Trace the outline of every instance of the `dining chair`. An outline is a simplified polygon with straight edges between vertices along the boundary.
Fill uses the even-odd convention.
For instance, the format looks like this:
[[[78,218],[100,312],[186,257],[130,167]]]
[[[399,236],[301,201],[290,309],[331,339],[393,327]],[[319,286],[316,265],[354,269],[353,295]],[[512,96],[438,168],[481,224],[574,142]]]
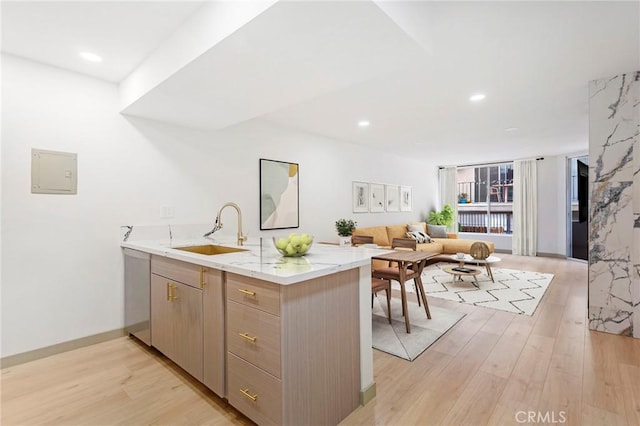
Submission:
[[[374,277],[397,281],[400,282],[400,271],[398,267],[389,262],[387,267],[374,270],[372,273]],[[393,238],[391,246],[392,249],[408,249],[416,251],[417,247],[417,241],[410,238]],[[410,267],[405,271],[406,281],[414,279],[416,275],[415,271]],[[419,292],[414,280],[414,287],[418,303],[418,306],[421,306],[421,300]]]
[[[385,279],[373,278],[372,276],[371,283],[371,292],[372,290],[371,299],[372,307],[373,309],[374,296],[380,291],[385,290],[386,294],[387,308],[387,314],[389,323],[391,324],[391,282]]]
[[[351,242],[353,246],[355,246],[361,244],[373,244],[374,242],[374,237],[372,236],[360,235],[352,235]]]

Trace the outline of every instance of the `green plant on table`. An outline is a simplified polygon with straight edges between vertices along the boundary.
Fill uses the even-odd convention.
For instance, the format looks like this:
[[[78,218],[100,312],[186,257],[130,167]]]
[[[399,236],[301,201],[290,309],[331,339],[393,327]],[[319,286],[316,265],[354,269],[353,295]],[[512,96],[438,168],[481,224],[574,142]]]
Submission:
[[[429,224],[438,225],[444,225],[450,227],[453,222],[454,217],[454,213],[453,209],[449,204],[445,204],[440,212],[434,210],[429,213],[428,222]]]
[[[344,237],[351,236],[353,232],[356,228],[357,222],[353,220],[349,219],[340,219],[335,222],[335,226],[339,236]]]

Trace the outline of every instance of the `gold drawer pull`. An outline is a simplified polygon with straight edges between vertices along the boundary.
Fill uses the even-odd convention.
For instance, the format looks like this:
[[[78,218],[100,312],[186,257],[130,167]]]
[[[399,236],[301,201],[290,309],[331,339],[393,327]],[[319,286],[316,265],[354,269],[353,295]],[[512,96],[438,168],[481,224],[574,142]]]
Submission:
[[[172,302],[177,299],[179,299],[179,297],[177,296],[175,296],[174,290],[176,290],[177,286],[173,284],[169,284],[170,293],[169,298],[170,296],[169,300]]]
[[[239,335],[245,339],[250,341],[254,343],[257,341],[257,337],[252,337],[246,333],[239,333]]]
[[[258,395],[252,395],[249,393],[249,389],[248,388],[246,389],[240,389],[240,391],[244,396],[253,401],[257,401]]]
[[[237,289],[242,293],[251,296],[256,296],[256,292],[250,291],[243,289]]]
[[[200,287],[202,290],[207,283],[205,281],[205,274],[207,271],[208,270],[202,267],[200,269]]]

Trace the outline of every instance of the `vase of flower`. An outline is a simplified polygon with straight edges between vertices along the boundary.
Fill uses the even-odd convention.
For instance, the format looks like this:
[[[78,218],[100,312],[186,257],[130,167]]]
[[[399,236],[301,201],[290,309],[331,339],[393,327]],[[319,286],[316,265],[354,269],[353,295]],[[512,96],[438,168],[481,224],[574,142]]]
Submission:
[[[336,229],[338,233],[339,237],[339,242],[340,246],[347,246],[351,245],[351,236],[356,227],[357,224],[358,223],[350,219],[340,219],[335,222]]]

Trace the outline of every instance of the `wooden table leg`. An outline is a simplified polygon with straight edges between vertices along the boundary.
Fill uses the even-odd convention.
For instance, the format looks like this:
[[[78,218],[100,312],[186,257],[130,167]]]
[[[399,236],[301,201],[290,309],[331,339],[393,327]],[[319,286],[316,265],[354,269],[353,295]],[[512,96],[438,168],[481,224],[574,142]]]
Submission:
[[[415,283],[424,306],[426,315],[428,319],[431,319],[431,316],[426,297],[420,275],[413,279]]]
[[[409,311],[408,311],[406,291],[405,286],[406,278],[406,274],[404,269],[404,265],[399,262],[400,274],[400,283],[401,293],[402,305],[404,313],[406,328],[407,333],[409,334],[411,333],[410,328]]]

